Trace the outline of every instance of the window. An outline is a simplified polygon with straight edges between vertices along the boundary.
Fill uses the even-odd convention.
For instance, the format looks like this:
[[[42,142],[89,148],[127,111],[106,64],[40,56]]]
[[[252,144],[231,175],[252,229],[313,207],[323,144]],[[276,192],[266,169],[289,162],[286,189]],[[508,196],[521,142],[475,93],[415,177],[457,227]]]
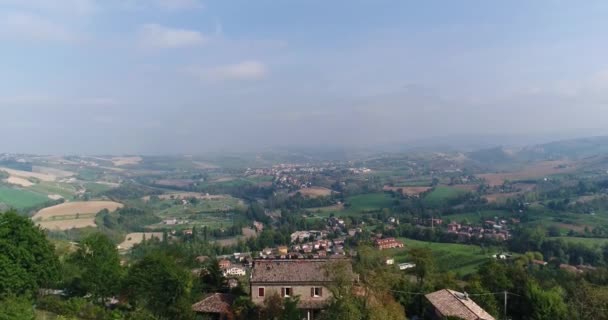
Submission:
[[[288,297],[292,296],[292,288],[290,287],[286,287],[282,288],[282,296],[284,297]]]
[[[311,290],[311,296],[314,297],[321,297],[322,295],[322,287],[312,287]]]
[[[265,293],[265,288],[261,287],[259,288],[258,289],[258,296],[260,297],[264,297]]]

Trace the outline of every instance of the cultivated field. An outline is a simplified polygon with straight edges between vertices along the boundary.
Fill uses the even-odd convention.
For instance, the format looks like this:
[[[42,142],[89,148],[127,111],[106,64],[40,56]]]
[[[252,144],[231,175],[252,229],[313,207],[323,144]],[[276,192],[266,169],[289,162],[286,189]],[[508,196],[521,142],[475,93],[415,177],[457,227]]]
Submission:
[[[479,265],[490,259],[495,250],[484,251],[479,246],[471,245],[447,243],[437,243],[420,241],[406,238],[399,238],[405,244],[405,248],[384,250],[388,256],[394,256],[397,262],[409,262],[408,251],[412,248],[427,248],[431,250],[435,259],[436,265],[440,271],[448,271],[457,272],[463,274],[469,274],[474,272]]]
[[[307,188],[303,188],[297,191],[298,192],[304,197],[311,197],[311,198],[327,196],[331,195],[334,191],[330,189],[322,187],[309,187]]]
[[[40,173],[24,171],[11,169],[10,168],[0,167],[0,170],[6,172],[11,176],[19,177],[24,178],[35,178],[44,181],[52,181],[56,180],[57,177],[53,175],[44,173]]]
[[[498,186],[503,184],[505,180],[513,181],[531,179],[537,179],[552,175],[572,172],[576,169],[572,163],[567,161],[544,161],[532,165],[526,166],[519,171],[503,173],[488,173],[475,175],[479,178],[485,179],[490,186]]]
[[[398,187],[384,186],[383,189],[385,191],[397,191],[400,189],[402,190],[402,194],[409,196],[413,196],[418,195],[427,191],[432,188],[431,187],[421,186],[410,186]]]
[[[134,156],[130,157],[114,157],[110,160],[113,162],[114,166],[135,165],[140,163],[143,159],[141,157],[137,156]]]
[[[32,182],[24,178],[19,177],[15,176],[10,176],[6,181],[11,184],[12,184],[24,187],[28,187],[34,185]]]
[[[118,249],[123,250],[130,250],[133,246],[142,242],[145,236],[146,240],[153,238],[162,239],[163,232],[138,232],[132,233],[127,234],[124,241],[118,245]]]
[[[8,207],[12,207],[18,209],[23,209],[33,207],[44,203],[49,201],[48,197],[45,195],[33,192],[23,189],[18,189],[0,186],[0,203],[5,203]]]
[[[424,197],[423,201],[427,206],[434,207],[438,207],[450,200],[458,197],[468,192],[458,188],[443,186],[436,187],[429,193]]]
[[[112,212],[124,205],[110,201],[83,201],[81,202],[68,202],[43,209],[38,212],[31,218],[42,227],[48,229],[54,229],[65,230],[75,228],[80,228],[90,226],[96,226],[95,221],[95,216],[100,210],[107,209]]]
[[[51,175],[57,178],[61,178],[73,176],[76,173],[72,172],[63,170],[49,167],[37,166],[33,166],[32,171],[36,173],[46,174]]]
[[[200,193],[192,192],[181,192],[179,193],[171,193],[159,195],[157,197],[162,200],[181,199],[195,198],[205,200],[215,200],[228,198],[230,196],[222,195],[212,195]],[[150,196],[146,196],[141,199],[145,201],[150,201]]]

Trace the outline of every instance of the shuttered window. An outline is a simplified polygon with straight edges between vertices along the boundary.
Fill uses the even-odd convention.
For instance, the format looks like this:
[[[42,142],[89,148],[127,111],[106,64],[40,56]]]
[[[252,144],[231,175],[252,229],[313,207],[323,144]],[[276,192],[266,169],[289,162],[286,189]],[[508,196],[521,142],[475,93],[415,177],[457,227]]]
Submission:
[[[259,289],[258,287],[258,296],[260,297],[264,297],[265,293],[265,288],[260,287]]]

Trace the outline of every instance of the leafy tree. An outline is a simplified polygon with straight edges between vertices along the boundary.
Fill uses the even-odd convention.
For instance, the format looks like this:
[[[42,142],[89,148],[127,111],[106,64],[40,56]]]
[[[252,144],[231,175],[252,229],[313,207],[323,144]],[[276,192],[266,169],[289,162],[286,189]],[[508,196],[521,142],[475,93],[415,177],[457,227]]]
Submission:
[[[431,249],[425,248],[413,248],[410,252],[410,254],[412,261],[416,266],[414,268],[414,272],[416,276],[419,287],[420,286],[424,285],[424,282],[427,278],[430,275],[434,272],[435,264]]]
[[[202,275],[200,278],[200,286],[202,291],[206,293],[211,293],[220,291],[224,289],[225,278],[219,266],[217,259],[213,258],[207,261],[203,267]]]
[[[116,247],[107,236],[100,233],[94,233],[84,239],[81,242],[77,251],[72,255],[71,261],[81,269],[80,279],[82,288],[92,295],[96,301],[103,303],[103,299],[111,297],[117,293],[120,287],[120,283],[122,276],[122,269],[120,265],[120,258]]]
[[[0,320],[35,320],[36,318],[32,302],[23,297],[17,297],[11,296],[0,300]]]
[[[181,268],[175,261],[166,255],[165,254],[150,254],[134,264],[129,270],[125,283],[125,292],[130,302],[136,306],[140,305],[144,306],[157,317],[161,319],[188,319],[192,317],[192,313],[190,310],[190,304],[188,300],[192,284],[189,273]]]
[[[44,234],[29,218],[17,215],[13,210],[0,215],[0,296],[11,293],[16,294],[34,293],[39,288],[48,286],[58,279],[59,271],[59,262],[54,253],[54,247],[46,238]]]
[[[526,287],[525,296],[529,305],[529,309],[528,319],[535,320],[553,319],[558,320],[568,318],[568,308],[561,297],[562,291],[560,287],[549,289],[549,290],[541,288],[538,284],[533,281],[529,281]]]

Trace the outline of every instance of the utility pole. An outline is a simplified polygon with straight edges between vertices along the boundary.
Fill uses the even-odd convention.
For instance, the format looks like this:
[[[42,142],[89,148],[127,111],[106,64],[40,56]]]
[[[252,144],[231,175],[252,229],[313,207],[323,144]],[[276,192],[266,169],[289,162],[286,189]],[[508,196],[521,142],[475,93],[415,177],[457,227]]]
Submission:
[[[507,320],[507,291],[504,291],[504,319]]]

